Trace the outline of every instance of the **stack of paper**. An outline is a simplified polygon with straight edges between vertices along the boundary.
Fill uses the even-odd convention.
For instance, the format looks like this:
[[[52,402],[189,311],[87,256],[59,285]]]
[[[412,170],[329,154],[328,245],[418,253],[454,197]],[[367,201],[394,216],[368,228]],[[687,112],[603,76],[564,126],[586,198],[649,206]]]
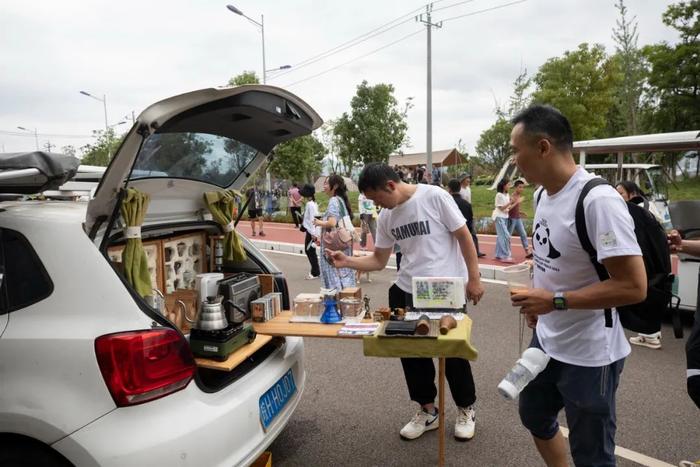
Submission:
[[[338,331],[338,335],[373,335],[380,325],[377,321],[373,323],[347,323]]]

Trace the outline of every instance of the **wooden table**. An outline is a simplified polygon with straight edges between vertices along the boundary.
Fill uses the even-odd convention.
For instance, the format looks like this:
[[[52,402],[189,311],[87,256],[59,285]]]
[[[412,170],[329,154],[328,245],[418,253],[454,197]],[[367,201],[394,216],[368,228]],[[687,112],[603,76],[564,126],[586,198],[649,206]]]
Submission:
[[[292,336],[309,337],[332,338],[357,339],[364,336],[350,335],[338,335],[338,330],[342,328],[344,324],[297,323],[289,322],[292,315],[291,311],[284,311],[271,320],[263,323],[254,323],[253,327],[257,333],[273,336]],[[441,357],[439,359],[438,385],[439,409],[439,426],[438,430],[439,438],[439,449],[438,466],[444,466],[445,448],[444,392],[445,386],[445,358]],[[393,339],[389,337],[385,339]]]

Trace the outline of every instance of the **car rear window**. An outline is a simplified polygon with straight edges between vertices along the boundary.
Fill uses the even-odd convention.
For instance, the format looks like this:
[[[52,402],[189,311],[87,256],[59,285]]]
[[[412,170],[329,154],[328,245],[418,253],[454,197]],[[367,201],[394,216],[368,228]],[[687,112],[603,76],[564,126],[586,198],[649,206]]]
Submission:
[[[11,312],[31,305],[48,297],[53,292],[53,283],[36,253],[26,238],[18,232],[7,229],[0,229],[0,269],[2,269],[3,277],[0,293],[2,298],[0,306],[0,314]]]
[[[140,151],[130,179],[161,177],[194,179],[222,187],[229,187],[242,171],[253,161],[258,151],[252,147],[231,138],[205,133],[156,133],[147,137]]]

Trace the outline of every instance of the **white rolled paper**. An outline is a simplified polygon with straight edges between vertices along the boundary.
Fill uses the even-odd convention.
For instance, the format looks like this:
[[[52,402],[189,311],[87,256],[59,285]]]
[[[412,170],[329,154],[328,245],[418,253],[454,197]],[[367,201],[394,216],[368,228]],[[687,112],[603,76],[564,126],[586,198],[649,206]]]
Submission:
[[[130,226],[125,229],[125,235],[127,239],[137,238],[141,238],[141,227],[139,226]]]

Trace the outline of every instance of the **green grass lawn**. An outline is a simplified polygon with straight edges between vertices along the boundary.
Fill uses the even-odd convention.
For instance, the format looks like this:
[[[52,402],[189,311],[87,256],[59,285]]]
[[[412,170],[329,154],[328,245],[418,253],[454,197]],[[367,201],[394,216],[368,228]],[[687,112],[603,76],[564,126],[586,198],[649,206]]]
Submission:
[[[487,186],[481,185],[479,186],[472,186],[472,205],[475,218],[490,218],[492,212],[494,208],[496,190],[488,190]],[[690,179],[678,182],[675,187],[669,183],[669,197],[671,201],[700,199],[700,180],[696,179]],[[534,186],[527,186],[524,191],[525,200],[521,205],[521,210],[525,215],[526,218],[531,219],[533,212],[533,198]],[[322,192],[316,194],[316,200],[322,213],[326,210],[328,202],[328,196]],[[354,215],[358,213],[358,192],[350,192],[348,195]],[[280,199],[280,209],[286,210],[286,198]],[[287,216],[290,219],[282,218],[276,220],[291,222],[291,217]]]

